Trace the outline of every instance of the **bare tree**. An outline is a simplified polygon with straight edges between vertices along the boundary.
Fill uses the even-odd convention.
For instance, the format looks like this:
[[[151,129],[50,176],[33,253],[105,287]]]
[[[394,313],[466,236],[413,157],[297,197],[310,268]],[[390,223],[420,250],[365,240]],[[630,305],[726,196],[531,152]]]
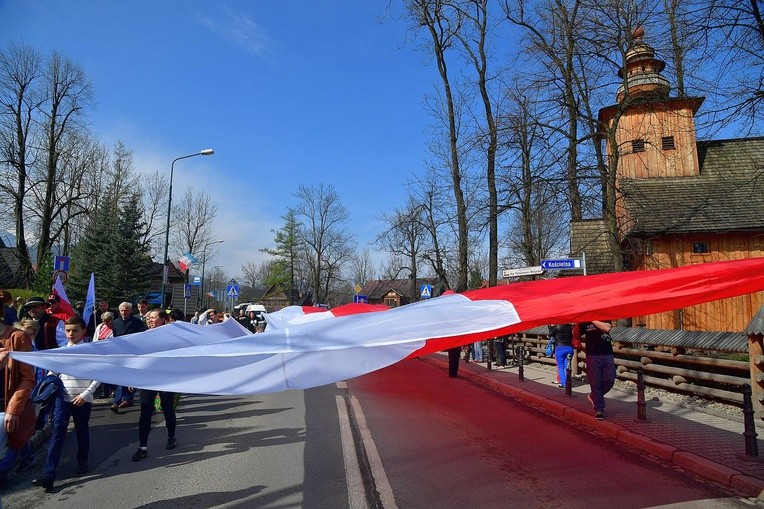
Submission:
[[[557,131],[565,137],[567,143],[565,173],[571,221],[579,221],[583,218],[582,207],[582,199],[579,189],[579,167],[578,162],[579,131],[578,122],[579,118],[578,101],[576,94],[576,55],[580,52],[579,41],[583,38],[579,30],[581,23],[582,0],[546,0],[533,11],[533,16],[529,15],[528,6],[534,4],[526,0],[511,2],[504,0],[503,5],[507,18],[523,30],[527,36],[530,54],[541,64],[546,76],[555,81],[550,87],[559,91],[560,100],[564,115],[564,122],[558,126]]]
[[[3,200],[13,212],[17,245],[16,253],[18,258],[20,271],[17,275],[20,286],[28,286],[32,280],[32,264],[26,240],[25,203],[29,185],[30,173],[35,163],[35,152],[30,145],[35,134],[34,121],[44,100],[44,96],[40,94],[38,82],[42,79],[42,58],[34,48],[20,43],[11,43],[8,48],[0,53],[0,142],[2,169],[2,179],[0,185]]]
[[[710,97],[721,96],[722,100],[712,107],[711,119],[725,125],[741,121],[748,129],[761,131],[764,100],[764,0],[700,0],[691,4],[698,8],[691,13],[696,34],[702,35],[704,44],[697,44],[691,47],[704,49],[701,57],[707,71],[713,73],[704,81],[709,85]]]
[[[376,278],[375,270],[373,266],[369,249],[367,248],[362,251],[351,258],[349,265],[350,278],[354,286],[357,285],[362,286],[366,284],[367,282]]]
[[[488,86],[493,77],[489,75],[489,61],[487,49],[487,43],[489,36],[489,0],[469,0],[464,2],[455,2],[454,7],[465,20],[462,30],[457,31],[453,34],[460,42],[464,52],[474,68],[477,78],[476,83],[482,105],[485,122],[484,133],[480,138],[486,140],[480,145],[484,145],[486,169],[485,174],[488,197],[487,214],[489,233],[488,261],[489,285],[496,285],[498,270],[498,216],[499,212],[496,182],[496,162],[499,143],[499,133],[496,120],[495,103]]]
[[[506,184],[508,200],[514,210],[508,239],[511,257],[522,266],[535,266],[566,238],[563,227],[567,225],[568,211],[564,201],[565,192],[558,180],[546,178],[550,174],[554,174],[554,166],[562,164],[554,154],[555,146],[549,145],[545,130],[533,108],[539,104],[533,100],[529,90],[517,89],[510,94],[515,107],[511,114],[505,118],[503,126],[507,133],[507,141],[510,146],[508,153],[515,157],[508,159]]]
[[[93,97],[90,83],[81,67],[69,58],[57,52],[53,52],[44,68],[45,104],[40,110],[42,115],[42,141],[44,152],[33,186],[39,199],[39,229],[37,260],[37,266],[41,267],[55,239],[52,229],[55,220],[69,204],[56,201],[57,193],[61,186],[70,186],[74,183],[66,180],[63,155],[83,130],[81,120]]]
[[[407,261],[401,268],[409,270],[409,297],[412,303],[418,299],[419,292],[417,287],[418,269],[418,263],[421,253],[425,230],[423,222],[423,209],[414,197],[410,196],[404,209],[396,209],[392,215],[383,215],[382,219],[388,228],[377,236],[377,243],[384,250],[394,256]]]
[[[298,203],[293,212],[299,225],[299,238],[303,246],[304,257],[307,267],[309,284],[317,303],[326,302],[332,290],[342,282],[342,269],[354,254],[354,236],[346,229],[349,215],[347,210],[342,204],[333,186],[321,183],[313,187],[300,185],[295,193]]]
[[[467,210],[462,183],[463,176],[460,161],[459,132],[457,121],[456,105],[446,55],[453,43],[454,34],[460,31],[463,20],[459,13],[448,8],[448,3],[443,0],[409,0],[407,7],[410,17],[417,26],[426,30],[431,40],[430,50],[435,58],[443,90],[443,95],[446,111],[445,119],[448,139],[448,167],[450,171],[458,231],[457,242],[458,258],[457,256],[458,276],[455,290],[460,291],[467,289],[468,262],[468,229]]]
[[[166,175],[159,171],[155,171],[141,178],[140,184],[142,191],[143,206],[147,228],[146,233],[145,244],[150,246],[153,257],[161,259],[163,247],[166,223],[165,225],[166,204],[168,196],[168,190],[169,181]]]
[[[444,212],[443,204],[447,202],[447,190],[438,186],[439,179],[431,172],[422,180],[411,185],[411,193],[415,201],[422,204],[422,222],[426,235],[422,245],[422,259],[431,267],[432,271],[438,279],[438,287],[440,291],[450,289],[449,278],[449,263],[450,255],[447,246],[454,244],[450,227],[453,222],[450,215]]]
[[[171,229],[176,245],[183,251],[176,254],[180,255],[186,252],[200,254],[200,249],[206,244],[213,240],[213,222],[217,215],[218,208],[205,190],[199,190],[196,194],[191,186],[187,186],[184,195],[174,209],[172,219],[175,227]]]
[[[399,277],[404,270],[404,263],[405,263],[400,255],[391,255],[388,256],[387,260],[381,263],[379,269],[379,278],[391,280],[399,279]]]

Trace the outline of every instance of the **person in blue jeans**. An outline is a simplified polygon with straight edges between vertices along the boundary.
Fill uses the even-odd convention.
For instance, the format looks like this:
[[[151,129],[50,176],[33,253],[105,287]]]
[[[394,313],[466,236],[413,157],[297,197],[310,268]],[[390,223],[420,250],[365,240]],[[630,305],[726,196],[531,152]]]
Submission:
[[[478,362],[480,363],[484,362],[484,353],[482,347],[482,341],[477,341],[472,344],[473,355],[472,356],[474,362]]]
[[[567,371],[567,356],[573,354],[574,349],[572,345],[573,341],[573,324],[568,323],[564,324],[553,325],[549,327],[549,332],[555,339],[555,358],[557,366],[559,387],[564,388],[570,381],[566,379]]]
[[[48,452],[42,475],[33,481],[34,485],[43,487],[47,491],[52,490],[58,465],[70,418],[73,420],[78,445],[77,458],[77,475],[82,475],[88,472],[88,461],[90,440],[89,429],[89,422],[94,394],[100,383],[96,381],[78,378],[64,374],[60,374],[61,384],[61,390],[53,405],[53,427],[48,447]],[[65,320],[65,331],[68,342],[66,347],[72,347],[81,342],[86,332],[86,325],[80,316],[75,316]]]

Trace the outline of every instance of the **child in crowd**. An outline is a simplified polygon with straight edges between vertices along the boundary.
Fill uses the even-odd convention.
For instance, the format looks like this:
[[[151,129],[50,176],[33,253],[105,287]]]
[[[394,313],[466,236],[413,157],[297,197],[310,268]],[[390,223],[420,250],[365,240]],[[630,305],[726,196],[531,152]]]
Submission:
[[[88,472],[89,436],[89,422],[95,391],[99,385],[98,381],[82,379],[60,373],[61,387],[60,395],[53,404],[53,428],[49,443],[47,458],[42,476],[32,481],[34,485],[43,487],[47,492],[52,489],[58,464],[70,417],[73,418],[78,445],[77,460],[77,474],[82,475]],[[86,332],[86,325],[80,316],[74,316],[65,321],[65,332],[68,342],[66,346],[71,347],[81,342]]]

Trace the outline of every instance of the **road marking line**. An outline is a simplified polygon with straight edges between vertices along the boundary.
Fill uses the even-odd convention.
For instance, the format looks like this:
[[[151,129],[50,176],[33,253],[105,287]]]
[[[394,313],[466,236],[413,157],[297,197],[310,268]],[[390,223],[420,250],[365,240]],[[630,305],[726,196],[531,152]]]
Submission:
[[[359,402],[356,397],[350,395],[350,402],[353,412],[364,447],[381,505],[385,509],[397,509],[393,491],[390,485],[377,449],[370,432],[367,427],[365,417]]]
[[[346,404],[343,396],[337,395],[336,401],[339,417],[340,434],[345,468],[349,507],[352,509],[367,509],[369,508],[366,498],[366,492],[364,482],[361,473]]]

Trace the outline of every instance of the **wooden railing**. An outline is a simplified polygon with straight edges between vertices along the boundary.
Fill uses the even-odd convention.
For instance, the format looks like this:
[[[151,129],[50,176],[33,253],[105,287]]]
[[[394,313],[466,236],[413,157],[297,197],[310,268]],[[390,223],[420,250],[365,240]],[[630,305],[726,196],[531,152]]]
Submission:
[[[751,383],[749,362],[720,358],[717,352],[707,350],[691,355],[636,348],[614,342],[614,352],[618,379],[636,382],[638,368],[643,370],[645,384],[673,392],[701,397],[743,407],[742,386]],[[555,359],[546,357],[545,353],[548,337],[542,334],[521,333],[506,338],[505,345],[509,360],[515,358],[517,347],[523,346],[525,354],[524,361],[555,365]],[[572,371],[574,376],[585,371],[585,355],[583,351],[575,350]]]

